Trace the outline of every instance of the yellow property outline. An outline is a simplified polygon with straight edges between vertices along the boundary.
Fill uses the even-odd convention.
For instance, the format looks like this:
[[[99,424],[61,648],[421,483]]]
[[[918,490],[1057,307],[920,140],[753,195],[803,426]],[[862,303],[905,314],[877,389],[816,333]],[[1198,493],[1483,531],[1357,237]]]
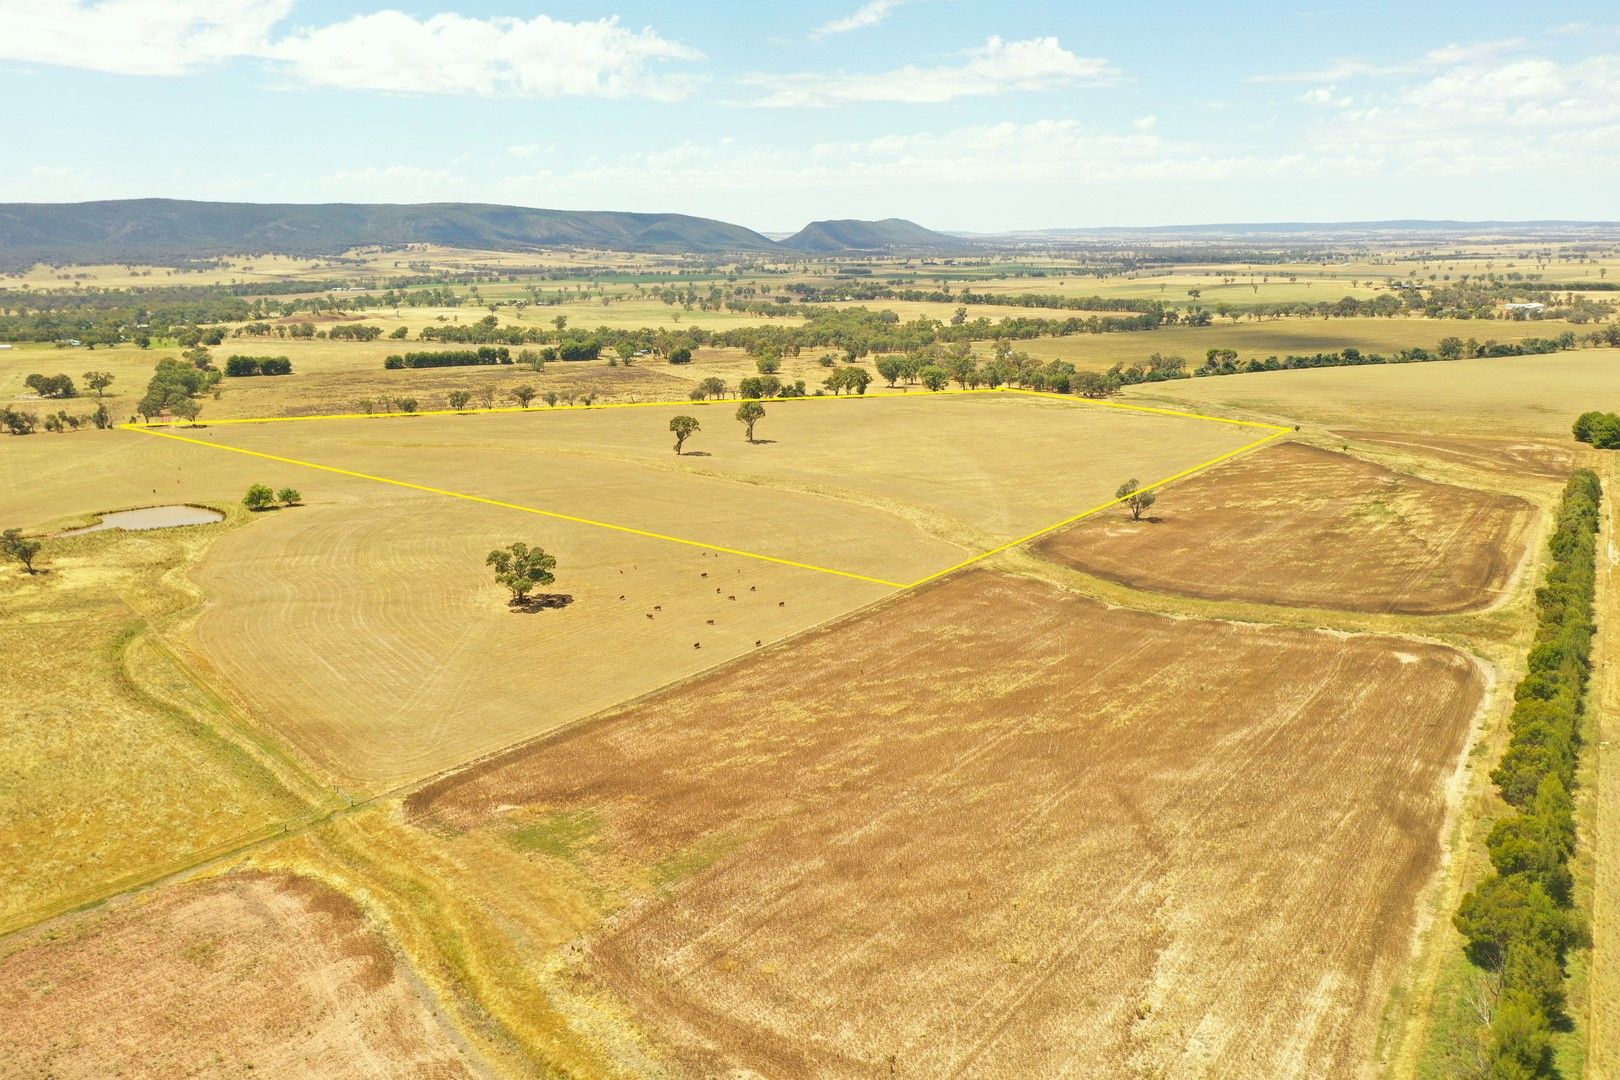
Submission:
[[[905,590],[915,588],[1125,502],[1129,496],[1119,496],[970,557],[951,566],[906,584],[828,567],[469,494],[175,434],[158,428],[174,428],[176,421],[119,425],[119,429],[380,483],[688,546]],[[1270,432],[1258,439],[1176,473],[1140,486],[1138,492],[1152,491],[1274,441],[1291,430],[1285,426],[1177,410],[1092,399],[1048,392],[1006,387],[934,391],[923,394],[881,392],[863,395],[749,399],[784,404],[819,401],[849,401],[879,398],[932,398],[937,396],[1010,393],[1061,400],[1067,404],[1080,404],[1260,429]],[[355,413],[209,420],[208,426],[308,422],[328,420],[399,419],[421,416],[466,415],[537,412],[524,406],[379,414]],[[700,408],[731,404],[727,399],[711,401],[678,401],[628,402],[561,406],[566,410],[669,407],[674,406]],[[556,405],[538,411],[539,415],[556,410]]]

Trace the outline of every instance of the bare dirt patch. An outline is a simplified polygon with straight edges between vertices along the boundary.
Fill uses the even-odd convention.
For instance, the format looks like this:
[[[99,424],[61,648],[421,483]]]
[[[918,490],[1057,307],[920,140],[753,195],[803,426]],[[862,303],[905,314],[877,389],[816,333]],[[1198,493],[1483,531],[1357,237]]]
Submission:
[[[260,1075],[312,1077],[473,1076],[453,1039],[346,896],[305,878],[240,876],[206,883],[169,887],[147,899],[78,919],[63,932],[17,938],[0,949],[0,1011],[7,1031],[0,1075],[181,1077],[255,1071]]]
[[[1417,895],[1439,864],[1445,787],[1485,687],[1478,668],[1456,651],[1423,643],[1189,620],[1115,610],[1040,583],[979,571],[960,575],[673,689],[636,706],[421,791],[406,812],[429,828],[509,834],[546,823],[589,821],[590,842],[566,844],[577,863],[620,860],[658,867],[666,886],[609,921],[585,949],[584,973],[629,1004],[680,1075],[862,1076],[1355,1075],[1368,1071],[1382,1002],[1408,952]]]
[[[1133,521],[1122,511],[1110,511],[1046,538],[1036,549],[1047,558],[1134,587],[1189,596],[1361,611],[1419,614],[1451,613],[1487,606],[1503,593],[1521,562],[1534,509],[1519,498],[1429,481],[1339,453],[1286,442],[1165,490],[1151,520]]]

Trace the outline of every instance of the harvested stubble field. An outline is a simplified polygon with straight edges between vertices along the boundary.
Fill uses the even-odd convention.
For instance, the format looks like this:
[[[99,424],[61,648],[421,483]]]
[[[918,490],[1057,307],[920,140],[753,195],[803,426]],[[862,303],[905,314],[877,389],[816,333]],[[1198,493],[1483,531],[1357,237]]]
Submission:
[[[1207,327],[1169,326],[1152,331],[1050,337],[1015,343],[1015,347],[1041,359],[1065,359],[1083,370],[1105,370],[1117,363],[1129,364],[1143,361],[1153,353],[1181,355],[1193,369],[1203,363],[1208,348],[1235,349],[1242,360],[1336,352],[1348,347],[1387,355],[1413,346],[1434,350],[1445,336],[1512,342],[1532,337],[1551,338],[1567,330],[1583,335],[1591,329],[1557,320],[1525,321],[1469,320],[1408,317],[1288,318],[1233,322],[1223,320]]]
[[[1245,374],[1130,387],[1125,398],[1234,415],[1275,416],[1337,428],[1362,428],[1375,418],[1380,428],[1402,432],[1550,438],[1568,444],[1572,419],[1586,410],[1620,405],[1620,350],[1603,348],[1534,356]]]
[[[885,586],[750,560],[476,504],[333,476],[308,507],[283,511],[225,537],[197,575],[210,600],[192,632],[195,646],[225,683],[253,704],[256,719],[300,750],[334,781],[356,792],[373,792],[412,781],[616,704],[858,607],[892,590]],[[529,612],[510,611],[483,563],[488,552],[517,538],[540,544],[559,559],[559,580],[548,590],[572,599],[565,607]],[[903,539],[868,521],[872,540]]]
[[[893,589],[1015,536],[1107,500],[1122,477],[1155,479],[1267,434],[1264,430],[1020,397],[932,397],[773,404],[759,433],[776,441],[748,445],[725,406],[694,411],[728,426],[693,440],[707,455],[670,453],[667,416],[686,407],[221,426],[182,432],[230,446],[294,452],[311,461],[872,576],[865,581],[343,476],[254,461],[242,455],[138,435],[195,454],[308,478],[311,505],[274,514],[224,538],[197,578],[210,599],[193,632],[197,649],[261,718],[344,786],[370,792],[415,780],[626,700],[869,603]],[[559,609],[520,614],[506,610],[482,563],[484,553],[516,536],[544,544],[564,568],[555,589],[573,600]],[[1109,448],[1081,459],[1074,446]]]
[[[1019,394],[918,394],[770,402],[749,444],[729,402],[608,409],[540,409],[484,415],[331,420],[168,429],[187,438],[410,482],[906,583],[1111,499],[1118,484],[1133,477],[1148,483],[1201,464],[1271,434],[1260,428]],[[705,425],[678,457],[672,452],[669,419],[686,412]]]
[[[1037,548],[1044,557],[1132,587],[1204,598],[1405,614],[1443,614],[1487,606],[1505,593],[1523,560],[1534,507],[1519,498],[1433,482],[1340,453],[1297,443],[1268,446],[1220,470],[1184,481],[1143,521],[1116,514],[1091,518],[1043,539]]]
[[[410,1076],[439,1080],[480,1075],[465,1059],[456,1039],[352,899],[311,879],[286,876],[238,876],[175,886],[0,945],[0,1014],[6,1018],[0,1077],[201,1076],[252,1074],[322,1078]]]
[[[427,788],[407,803],[412,819],[436,832],[508,832],[536,814],[589,816],[600,836],[592,858],[649,864],[704,844],[727,853],[674,888],[629,907],[588,940],[584,975],[630,1005],[643,1029],[681,1073],[818,1076],[1359,1075],[1367,1070],[1383,999],[1408,955],[1419,895],[1438,864],[1447,788],[1486,685],[1480,669],[1452,649],[1404,641],[1175,619],[1112,609],[1032,581],[972,570],[795,641],[793,692],[782,692],[782,656],[766,653]]]

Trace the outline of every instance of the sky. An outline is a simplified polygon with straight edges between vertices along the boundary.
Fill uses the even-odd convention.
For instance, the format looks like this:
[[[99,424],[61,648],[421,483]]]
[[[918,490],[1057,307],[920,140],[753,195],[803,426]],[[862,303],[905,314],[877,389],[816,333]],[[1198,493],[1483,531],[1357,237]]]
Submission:
[[[904,216],[933,228],[984,232],[1086,226],[1415,218],[1476,219],[1620,219],[1620,9],[1610,3],[1401,2],[1320,5],[926,0],[554,3],[507,0],[0,0],[0,94],[13,105],[1,148],[0,201],[68,201],[155,196],[261,202],[490,202],[554,208],[689,212],[783,233],[817,218]]]

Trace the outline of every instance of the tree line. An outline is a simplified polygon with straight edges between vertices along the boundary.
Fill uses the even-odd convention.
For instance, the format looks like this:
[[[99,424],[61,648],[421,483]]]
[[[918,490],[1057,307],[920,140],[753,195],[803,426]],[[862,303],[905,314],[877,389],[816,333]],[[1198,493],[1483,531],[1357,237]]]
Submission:
[[[286,375],[292,373],[292,363],[288,357],[233,355],[227,358],[224,371],[227,377],[241,377]]]
[[[1566,958],[1572,949],[1586,942],[1586,929],[1574,902],[1570,864],[1577,838],[1571,793],[1575,787],[1594,625],[1596,539],[1600,523],[1601,486],[1595,472],[1582,468],[1566,484],[1550,544],[1551,561],[1544,584],[1536,593],[1537,628],[1527,660],[1527,672],[1515,690],[1508,747],[1490,777],[1513,812],[1495,824],[1486,841],[1494,871],[1465,896],[1454,918],[1471,962],[1483,970],[1489,1021],[1481,1042],[1483,1073],[1497,1077],[1553,1077],[1552,1031],[1564,1020]]]

